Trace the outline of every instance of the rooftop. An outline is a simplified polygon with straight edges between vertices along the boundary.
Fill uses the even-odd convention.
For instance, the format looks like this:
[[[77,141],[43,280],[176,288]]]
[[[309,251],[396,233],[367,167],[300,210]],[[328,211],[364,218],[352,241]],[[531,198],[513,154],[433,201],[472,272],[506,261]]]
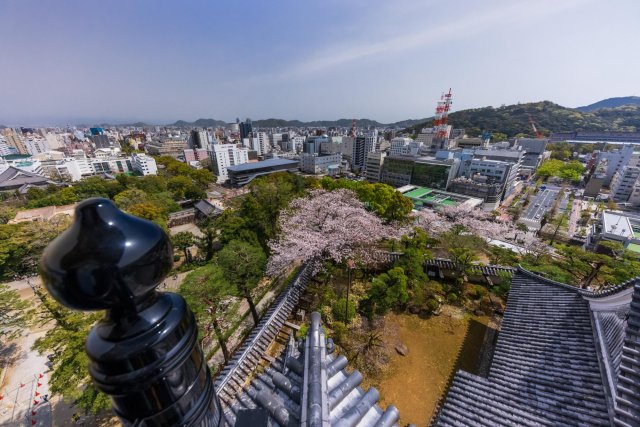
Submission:
[[[298,166],[299,162],[297,161],[279,158],[275,158],[266,160],[253,163],[246,163],[227,167],[228,171],[238,172],[245,171],[249,171],[267,167],[284,166]]]
[[[482,204],[482,200],[471,197],[468,196],[425,187],[411,186],[405,186],[398,189],[403,195],[412,199],[416,207],[420,207],[425,205],[434,206],[454,206],[465,203],[475,206]]]
[[[615,235],[624,239],[629,238],[637,237],[634,230],[631,222],[631,218],[623,214],[608,211],[604,211],[602,215],[603,233]]]

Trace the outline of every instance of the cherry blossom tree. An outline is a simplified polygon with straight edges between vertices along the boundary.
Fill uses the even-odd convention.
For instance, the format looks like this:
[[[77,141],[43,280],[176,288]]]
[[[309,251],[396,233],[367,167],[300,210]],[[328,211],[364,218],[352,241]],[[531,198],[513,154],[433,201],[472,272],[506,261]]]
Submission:
[[[350,257],[366,265],[375,264],[379,259],[379,252],[375,248],[376,244],[384,239],[398,239],[410,230],[405,226],[394,223],[385,224],[383,220],[365,208],[354,192],[344,189],[338,189],[333,191],[311,190],[308,196],[293,200],[279,218],[280,236],[269,243],[272,254],[267,267],[267,273],[272,275],[277,274],[293,262],[330,259],[338,263]]]
[[[445,207],[439,211],[428,209],[423,209],[416,214],[416,225],[424,229],[431,234],[437,236],[447,232],[454,225],[460,225],[468,232],[488,240],[512,241],[516,244],[524,248],[525,252],[540,252],[546,246],[531,232],[524,231],[513,223],[494,216],[491,212],[485,211],[462,205]]]

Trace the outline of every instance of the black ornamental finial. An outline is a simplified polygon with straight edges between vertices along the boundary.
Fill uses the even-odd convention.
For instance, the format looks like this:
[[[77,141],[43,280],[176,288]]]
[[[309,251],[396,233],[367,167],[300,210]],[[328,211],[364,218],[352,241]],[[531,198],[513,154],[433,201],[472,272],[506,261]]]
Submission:
[[[173,252],[168,236],[160,227],[149,221],[125,214],[108,199],[89,199],[77,205],[73,224],[46,248],[40,264],[41,273],[46,287],[55,299],[65,306],[79,310],[106,310],[106,316],[94,326],[87,339],[86,348],[90,361],[89,372],[96,386],[111,396],[114,410],[124,425],[157,426],[223,426],[220,408],[214,394],[210,373],[197,339],[198,334],[194,316],[181,296],[171,293],[158,293],[155,289],[168,274],[172,266]]]

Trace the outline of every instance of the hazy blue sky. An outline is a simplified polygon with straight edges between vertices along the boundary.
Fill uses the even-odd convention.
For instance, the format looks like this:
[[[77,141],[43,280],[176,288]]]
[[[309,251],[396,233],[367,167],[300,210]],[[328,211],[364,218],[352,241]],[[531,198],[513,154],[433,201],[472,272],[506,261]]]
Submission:
[[[440,92],[451,87],[454,93],[454,110],[548,99],[571,108],[614,96],[640,95],[640,0],[499,0],[473,1],[337,0],[173,1],[151,0],[0,0],[0,124],[36,124],[142,120],[161,123],[205,117],[233,121],[236,117],[302,119],[372,118],[384,122],[431,116]]]

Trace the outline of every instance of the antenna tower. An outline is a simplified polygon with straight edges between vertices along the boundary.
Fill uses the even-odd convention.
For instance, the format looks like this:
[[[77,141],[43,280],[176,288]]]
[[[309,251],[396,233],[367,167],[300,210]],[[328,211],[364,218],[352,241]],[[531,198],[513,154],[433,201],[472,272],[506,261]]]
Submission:
[[[435,134],[436,132],[435,138],[443,139],[447,137],[448,123],[448,113],[452,104],[452,94],[451,87],[447,93],[442,93],[441,97],[437,104],[435,113],[434,124]]]

